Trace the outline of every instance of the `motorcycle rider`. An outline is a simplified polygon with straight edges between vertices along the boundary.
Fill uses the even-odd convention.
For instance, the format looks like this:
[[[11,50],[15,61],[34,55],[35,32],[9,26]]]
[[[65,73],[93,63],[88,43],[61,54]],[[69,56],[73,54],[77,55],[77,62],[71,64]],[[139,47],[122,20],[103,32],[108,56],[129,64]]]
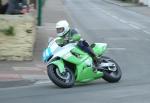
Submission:
[[[81,35],[74,29],[71,29],[68,22],[66,20],[62,20],[56,23],[56,27],[57,37],[59,37],[59,38],[56,42],[59,44],[57,45],[63,46],[69,43],[73,42],[77,42],[78,47],[82,50],[89,54],[92,58],[94,62],[94,69],[95,71],[98,67],[98,60],[95,53],[94,53],[92,49],[86,41],[81,39]]]

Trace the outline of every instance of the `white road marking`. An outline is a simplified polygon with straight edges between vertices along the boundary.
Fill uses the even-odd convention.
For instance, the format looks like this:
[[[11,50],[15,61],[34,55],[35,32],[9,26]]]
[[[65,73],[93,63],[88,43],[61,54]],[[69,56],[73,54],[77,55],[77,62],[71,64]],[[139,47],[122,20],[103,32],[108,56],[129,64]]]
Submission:
[[[42,71],[42,69],[34,67],[13,67],[14,70],[19,71]]]
[[[45,81],[38,81],[35,83],[33,84],[35,85],[48,84],[53,83],[49,80]]]
[[[105,14],[110,16],[115,19],[121,21],[119,22],[125,23],[136,29],[141,30],[139,29],[146,28],[144,26],[137,23],[136,22],[132,23],[125,21],[127,20],[122,19],[121,20],[118,16],[114,15],[107,11],[102,9],[101,7],[101,11],[105,13]],[[146,32],[148,34],[150,34],[150,33]]]
[[[119,51],[122,50],[120,51],[128,50],[125,48],[108,48],[108,50],[115,50]]]
[[[116,15],[112,15],[110,16],[118,20],[119,20],[119,17],[115,16]]]
[[[128,23],[126,20],[120,19],[118,20],[123,23]]]
[[[130,26],[136,29],[140,30],[141,28],[133,24],[129,24]]]
[[[145,30],[143,30],[143,32],[149,35],[150,35],[150,32]]]
[[[132,24],[137,26],[141,28],[146,28],[146,27],[136,22],[129,22],[129,24]]]
[[[124,38],[126,37],[113,37],[115,38],[111,37],[113,38],[105,38],[108,40],[122,40],[120,41],[124,40],[128,41],[126,40],[141,40],[135,37],[130,38],[132,37],[130,37],[126,38],[128,37]]]
[[[45,75],[34,75],[30,74],[32,75],[28,74],[24,74],[20,76],[24,79],[35,80],[47,80],[48,78],[48,76],[44,74]]]

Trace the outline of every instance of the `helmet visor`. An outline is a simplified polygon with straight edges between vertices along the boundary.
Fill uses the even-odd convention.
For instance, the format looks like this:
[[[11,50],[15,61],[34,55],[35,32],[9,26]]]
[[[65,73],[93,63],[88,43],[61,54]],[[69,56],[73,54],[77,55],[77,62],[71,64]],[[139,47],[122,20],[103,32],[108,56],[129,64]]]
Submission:
[[[64,31],[64,27],[60,28],[56,28],[57,33],[62,33]]]

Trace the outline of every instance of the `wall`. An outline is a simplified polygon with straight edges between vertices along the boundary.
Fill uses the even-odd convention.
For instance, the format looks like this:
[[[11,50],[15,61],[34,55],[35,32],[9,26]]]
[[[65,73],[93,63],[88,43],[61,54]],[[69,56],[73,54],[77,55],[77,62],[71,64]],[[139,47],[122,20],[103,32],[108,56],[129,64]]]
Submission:
[[[13,60],[17,61],[28,60],[32,60],[33,53],[33,49],[35,40],[36,32],[35,18],[29,15],[10,15],[0,15],[0,60]],[[14,29],[14,36],[8,36],[1,30],[4,30],[10,27],[11,25]]]

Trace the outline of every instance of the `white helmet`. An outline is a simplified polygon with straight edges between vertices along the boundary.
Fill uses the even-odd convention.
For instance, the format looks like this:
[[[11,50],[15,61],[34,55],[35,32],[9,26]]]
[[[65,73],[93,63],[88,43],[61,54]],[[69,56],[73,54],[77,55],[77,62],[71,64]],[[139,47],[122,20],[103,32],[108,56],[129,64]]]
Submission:
[[[57,21],[56,26],[57,36],[62,36],[66,34],[70,29],[69,24],[66,20],[62,20],[58,22]]]

